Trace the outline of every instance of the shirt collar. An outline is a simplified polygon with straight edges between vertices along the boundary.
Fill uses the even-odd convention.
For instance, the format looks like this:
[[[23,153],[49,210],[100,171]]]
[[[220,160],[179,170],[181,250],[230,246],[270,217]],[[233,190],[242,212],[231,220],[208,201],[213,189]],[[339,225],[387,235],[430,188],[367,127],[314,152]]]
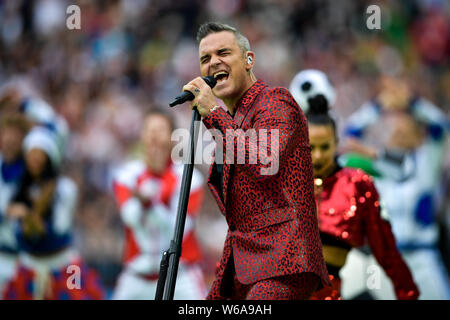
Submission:
[[[166,175],[169,171],[171,171],[173,163],[170,157],[169,156],[165,169],[161,172],[160,173],[153,171],[147,166],[146,171],[149,176],[154,177],[161,178]]]
[[[238,101],[236,104],[235,114],[237,110],[237,109],[241,108],[244,109],[248,108],[253,102],[258,95],[266,85],[263,80],[258,79],[244,94]]]
[[[262,90],[268,86],[261,80],[257,80],[244,94],[238,101],[235,106],[234,119],[235,123],[239,126],[241,126],[242,122],[249,110],[255,100],[259,95]]]

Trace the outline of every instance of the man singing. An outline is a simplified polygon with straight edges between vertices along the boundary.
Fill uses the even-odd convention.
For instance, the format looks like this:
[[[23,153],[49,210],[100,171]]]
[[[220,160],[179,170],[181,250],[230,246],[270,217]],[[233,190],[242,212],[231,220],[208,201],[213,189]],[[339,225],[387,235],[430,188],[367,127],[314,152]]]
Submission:
[[[235,28],[219,23],[206,23],[199,27],[198,34],[201,76],[214,76],[218,82],[212,90],[200,76],[184,86],[182,90],[192,92],[196,98],[191,102],[191,108],[196,107],[203,118],[203,122],[207,128],[221,133],[222,141],[216,138],[216,151],[222,146],[223,159],[216,153],[214,162],[211,167],[208,184],[229,227],[220,264],[207,299],[307,299],[321,285],[330,284],[323,258],[315,207],[312,169],[307,124],[304,114],[286,88],[270,88],[261,80],[257,80],[252,71],[255,61],[255,54],[250,49],[248,40]],[[217,106],[215,96],[223,101],[227,109]]]

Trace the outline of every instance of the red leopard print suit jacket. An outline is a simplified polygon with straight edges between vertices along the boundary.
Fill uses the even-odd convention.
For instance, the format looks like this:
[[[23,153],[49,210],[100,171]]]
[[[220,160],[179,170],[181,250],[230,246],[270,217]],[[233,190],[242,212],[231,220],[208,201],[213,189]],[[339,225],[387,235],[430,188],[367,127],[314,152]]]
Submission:
[[[329,284],[327,269],[323,260],[322,247],[319,233],[314,195],[313,176],[307,122],[303,113],[286,88],[269,88],[263,81],[258,80],[237,103],[234,118],[221,107],[216,108],[202,119],[207,129],[216,129],[222,133],[223,167],[223,187],[219,188],[212,178],[215,170],[215,163],[211,165],[208,185],[227,221],[229,227],[226,238],[222,258],[208,298],[213,299],[226,296],[226,286],[232,282],[232,262],[238,281],[244,284],[250,284],[268,278],[307,272],[316,273],[321,279],[323,284]],[[217,147],[220,143],[214,134],[216,142],[215,162],[220,161]],[[269,150],[276,150],[271,155]],[[273,164],[278,161],[278,168]]]

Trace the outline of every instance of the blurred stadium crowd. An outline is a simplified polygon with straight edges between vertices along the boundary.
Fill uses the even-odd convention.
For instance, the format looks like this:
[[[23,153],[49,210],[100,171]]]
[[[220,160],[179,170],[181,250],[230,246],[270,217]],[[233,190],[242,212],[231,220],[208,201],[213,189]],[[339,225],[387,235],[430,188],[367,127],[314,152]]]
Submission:
[[[414,90],[431,101],[448,115],[450,110],[450,3],[445,0],[376,1],[282,0],[130,0],[77,1],[55,0],[16,1],[0,0],[0,90],[13,86],[24,93],[41,97],[66,119],[70,132],[62,172],[76,181],[79,188],[79,201],[75,221],[76,244],[87,264],[98,271],[106,287],[111,291],[120,272],[123,237],[122,224],[111,191],[111,173],[114,168],[139,150],[138,139],[144,113],[154,109],[168,109],[168,103],[179,92],[183,85],[199,74],[197,47],[194,34],[202,21],[217,20],[234,25],[248,37],[256,56],[255,74],[272,86],[287,86],[299,70],[313,68],[323,70],[335,85],[337,96],[335,109],[341,129],[349,116],[375,94],[381,74],[406,76]],[[210,284],[227,226],[208,190],[200,215],[198,231],[205,253],[204,267]],[[437,210],[441,227],[441,249],[446,265],[450,268],[450,200],[450,155],[447,148],[442,179],[440,206]],[[368,30],[366,9],[371,3],[381,7],[381,30]],[[81,10],[81,30],[68,30],[66,8],[71,4],[77,4]],[[190,120],[190,108],[179,107],[171,111],[179,127],[187,128]],[[208,164],[197,166],[206,177]]]

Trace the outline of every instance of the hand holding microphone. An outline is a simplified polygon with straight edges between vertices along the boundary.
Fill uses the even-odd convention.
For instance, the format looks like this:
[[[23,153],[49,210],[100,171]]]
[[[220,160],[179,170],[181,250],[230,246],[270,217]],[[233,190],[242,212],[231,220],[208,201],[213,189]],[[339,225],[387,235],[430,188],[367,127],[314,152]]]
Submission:
[[[175,98],[173,102],[169,104],[172,107],[179,104],[183,103],[187,101],[191,101],[191,109],[196,107],[201,116],[205,117],[216,104],[216,100],[213,94],[211,89],[216,85],[216,79],[212,76],[207,76],[202,78],[198,77],[193,80],[184,86],[183,89],[184,92]]]

